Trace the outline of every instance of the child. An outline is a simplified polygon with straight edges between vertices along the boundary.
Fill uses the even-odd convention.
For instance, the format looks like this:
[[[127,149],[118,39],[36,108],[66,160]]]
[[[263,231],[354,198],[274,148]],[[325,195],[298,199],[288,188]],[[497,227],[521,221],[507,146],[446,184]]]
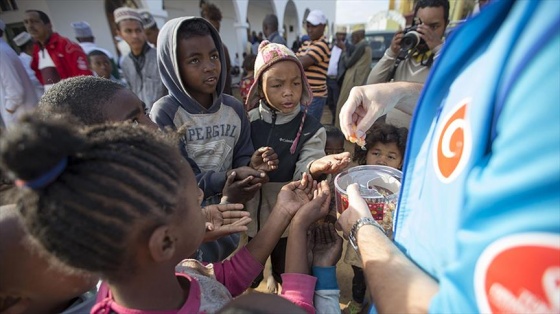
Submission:
[[[360,165],[381,165],[391,167],[400,170],[402,166],[407,140],[408,130],[403,127],[399,128],[395,126],[381,122],[376,122],[371,129],[365,140],[366,151],[356,144],[353,160]],[[366,289],[366,285],[361,262],[355,251],[348,243],[345,256],[344,261],[352,266],[354,273],[352,284],[352,295],[353,299],[350,303],[349,307],[351,313],[357,313],[362,310]],[[393,212],[384,212],[384,219],[381,223],[389,237],[392,238]]]
[[[88,55],[88,65],[91,71],[97,76],[114,81],[126,87],[126,83],[118,79],[113,75],[112,76],[113,70],[113,64],[110,58],[103,52],[99,50],[92,50]]]
[[[344,135],[340,129],[332,125],[325,125],[324,127],[326,131],[326,136],[325,154],[328,155],[339,154],[344,152],[344,147],[345,139]],[[335,194],[332,192],[331,199],[329,215],[326,215],[325,222],[335,223],[337,220],[337,215]],[[334,173],[336,174],[332,174],[328,181],[330,190],[335,192],[334,181],[335,178],[338,173]]]
[[[196,175],[199,186],[204,192],[207,205],[221,202],[221,195],[226,179],[233,170],[238,181],[253,176],[252,186],[247,189],[239,189],[234,193],[238,198],[229,202],[243,203],[252,198],[266,178],[265,172],[254,170],[260,168],[251,162],[252,153],[261,154],[262,159],[268,160],[273,152],[267,149],[255,152],[251,140],[249,122],[242,104],[232,96],[223,93],[224,83],[226,78],[225,61],[222,44],[219,34],[209,22],[202,18],[192,17],[183,17],[168,21],[161,30],[158,39],[158,60],[161,77],[170,94],[158,100],[150,113],[152,120],[162,128],[184,129],[183,148],[201,172]],[[234,235],[220,243],[204,245],[202,257],[204,261],[218,261],[225,258],[237,248],[240,236]],[[246,167],[251,163],[253,169]]]
[[[240,94],[242,98],[244,104],[246,104],[247,97],[249,93],[250,89],[253,84],[254,80],[254,72],[253,72],[255,60],[256,60],[256,56],[251,54],[246,57],[243,62],[244,77],[242,79],[240,85]],[[253,108],[246,108],[247,111],[249,111]]]
[[[0,272],[1,276],[0,285],[0,313],[88,313],[95,303],[96,285],[99,279],[94,276],[87,275],[66,269],[52,262],[49,257],[34,250],[28,235],[23,226],[15,205],[0,206]]]
[[[267,221],[279,190],[287,182],[299,179],[303,173],[309,173],[314,179],[318,179],[329,173],[335,173],[348,165],[350,153],[325,156],[325,130],[319,122],[311,117],[306,117],[305,111],[301,111],[300,104],[306,107],[310,103],[312,95],[301,64],[293,52],[283,45],[264,41],[260,44],[255,66],[255,81],[250,91],[247,101],[249,107],[258,107],[249,112],[252,138],[256,147],[272,147],[278,156],[279,163],[277,171],[269,173],[270,182],[264,184],[258,194],[246,204],[247,210],[251,213],[252,221],[249,225],[248,237],[252,237],[263,228],[263,224]],[[276,281],[281,282],[280,274],[284,273],[284,266],[287,238],[287,232],[280,241],[271,255],[272,273]],[[256,287],[262,278],[262,276],[253,283],[252,288]]]
[[[234,296],[241,294],[260,271],[265,260],[292,219],[298,228],[306,228],[314,221],[327,214],[328,184],[312,182],[306,174],[301,181],[291,182],[283,187],[269,223],[251,242],[228,261],[206,266],[194,260],[182,260],[194,253],[200,245],[205,233],[204,217],[197,200],[198,190],[193,172],[177,149],[177,144],[161,133],[128,124],[100,125],[78,130],[62,120],[42,121],[29,115],[13,129],[4,134],[0,142],[0,162],[11,174],[20,190],[18,206],[24,225],[40,247],[68,266],[100,275],[104,282],[99,289],[97,302],[91,313],[142,313],[156,311],[167,311],[173,313],[215,312]],[[312,313],[312,298],[315,279],[307,274],[285,274],[287,283],[283,295]],[[288,290],[289,287],[297,287],[298,291]]]

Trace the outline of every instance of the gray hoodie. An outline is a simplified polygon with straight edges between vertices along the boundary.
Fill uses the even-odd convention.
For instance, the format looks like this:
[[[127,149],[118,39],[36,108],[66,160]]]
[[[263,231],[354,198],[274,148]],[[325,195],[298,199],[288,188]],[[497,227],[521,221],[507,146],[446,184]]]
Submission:
[[[200,171],[196,173],[198,185],[205,192],[205,198],[220,194],[224,186],[228,170],[248,165],[252,154],[254,150],[250,135],[250,125],[242,104],[232,96],[222,93],[226,76],[225,58],[219,34],[210,23],[200,17],[183,17],[169,20],[160,31],[157,44],[158,65],[162,81],[170,93],[156,102],[150,113],[151,119],[162,128],[169,127],[176,129],[186,126],[183,142],[184,153],[195,162]],[[220,59],[222,66],[212,106],[208,110],[195,100],[187,91],[183,84],[179,71],[177,32],[181,25],[196,20],[202,21],[208,25],[211,31],[214,42],[220,54]]]
[[[224,84],[226,79],[226,66],[224,52],[219,34],[210,23],[200,17],[183,17],[170,20],[161,29],[158,37],[157,52],[158,66],[161,78],[169,93],[154,104],[150,113],[151,119],[162,128],[169,127],[173,129],[185,128],[181,146],[182,153],[187,156],[195,173],[199,187],[203,190],[207,204],[218,203],[226,180],[226,174],[228,170],[248,165],[254,150],[250,133],[250,124],[243,106],[240,101],[229,95],[223,93]],[[181,79],[179,68],[177,34],[181,25],[197,20],[202,21],[208,25],[212,37],[220,55],[221,72],[213,99],[213,104],[207,109],[193,98],[187,91]],[[233,234],[213,242],[205,243],[200,247],[201,260],[207,262],[215,262],[223,260],[236,249],[239,241],[239,234]]]

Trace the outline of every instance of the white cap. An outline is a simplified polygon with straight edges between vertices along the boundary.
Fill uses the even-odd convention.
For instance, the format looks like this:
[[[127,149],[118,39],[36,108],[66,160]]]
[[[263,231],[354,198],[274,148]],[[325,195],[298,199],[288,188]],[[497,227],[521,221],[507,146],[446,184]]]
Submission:
[[[13,38],[14,43],[19,47],[23,46],[24,45],[28,42],[32,40],[32,38],[30,34],[24,31]]]
[[[6,26],[4,22],[0,19],[0,30],[3,31],[5,30],[5,26]]]
[[[143,22],[141,17],[137,10],[132,8],[126,7],[121,7],[119,8],[118,8],[113,12],[115,21],[116,25],[117,24],[123,20],[129,19],[136,20],[142,23]]]
[[[312,10],[308,15],[306,21],[316,26],[320,24],[326,24],[327,20],[326,16],[324,14],[321,10]]]
[[[79,38],[88,37],[92,37],[93,35],[90,25],[87,22],[83,21],[78,21],[80,22],[75,22],[71,23],[72,28],[73,28],[75,33],[75,37]]]

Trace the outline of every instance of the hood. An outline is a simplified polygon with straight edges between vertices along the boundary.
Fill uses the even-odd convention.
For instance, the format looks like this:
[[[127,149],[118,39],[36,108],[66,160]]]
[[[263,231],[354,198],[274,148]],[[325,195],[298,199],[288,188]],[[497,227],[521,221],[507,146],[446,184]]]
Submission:
[[[214,112],[218,110],[222,101],[222,95],[226,77],[226,62],[222,43],[218,32],[209,22],[202,18],[198,17],[182,17],[173,19],[168,21],[159,32],[157,45],[158,67],[162,81],[169,93],[168,97],[172,97],[177,102],[186,110],[191,113]],[[179,71],[179,66],[177,49],[178,45],[178,30],[183,23],[189,23],[197,20],[206,23],[210,29],[212,37],[220,55],[221,71],[216,90],[216,97],[214,97],[212,106],[207,109],[195,100],[187,91],[181,79]]]

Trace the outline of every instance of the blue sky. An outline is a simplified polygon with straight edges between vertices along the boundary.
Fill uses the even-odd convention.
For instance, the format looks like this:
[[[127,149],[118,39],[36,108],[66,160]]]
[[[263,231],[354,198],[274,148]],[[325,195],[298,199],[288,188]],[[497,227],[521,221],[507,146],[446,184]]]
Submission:
[[[339,24],[347,24],[366,23],[371,16],[380,11],[384,11],[388,10],[389,0],[337,0],[336,23]]]

